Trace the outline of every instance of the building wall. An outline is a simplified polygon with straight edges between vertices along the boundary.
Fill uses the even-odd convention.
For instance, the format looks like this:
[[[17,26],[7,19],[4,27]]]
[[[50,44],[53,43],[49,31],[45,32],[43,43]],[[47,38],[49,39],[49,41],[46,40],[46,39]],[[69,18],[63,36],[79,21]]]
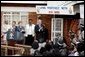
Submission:
[[[74,8],[74,13],[77,14],[75,13],[80,13],[79,5],[75,5],[73,6]]]
[[[72,6],[74,7],[74,13],[80,13],[80,24],[84,24],[84,4],[80,4]]]
[[[64,19],[63,22],[64,23],[63,26],[63,35],[66,41],[67,45],[70,45],[70,39],[68,33],[69,35],[69,29],[71,29],[77,34],[78,25],[79,21],[78,19]],[[51,39],[51,22],[52,16],[50,15],[44,15],[46,14],[40,16],[42,16],[41,19],[42,17],[42,21],[45,25],[48,30],[48,35],[49,33],[48,38]],[[28,11],[29,15],[28,19],[32,19],[34,24],[36,25],[38,17],[37,19],[38,14],[37,16],[36,12],[29,12]]]
[[[81,4],[80,7],[80,16],[81,20],[80,18],[80,24],[83,24],[84,26],[84,4]]]
[[[70,47],[71,44],[69,35],[69,31],[70,29],[75,33],[76,33],[78,37],[78,31],[79,23],[79,19],[64,19],[63,22],[63,35],[66,42],[69,47]],[[50,15],[41,15],[42,17],[41,16],[42,20],[42,21],[45,25],[48,30],[49,35],[48,36],[49,39],[51,39],[51,22],[52,16]],[[33,23],[36,24],[37,20],[37,16],[39,16],[34,12],[30,12],[29,14],[29,18],[33,19]]]
[[[1,11],[11,11],[15,12],[13,11],[18,12],[36,12],[36,8],[34,7],[21,7],[11,6],[13,7],[6,6],[8,7],[4,6],[1,6]]]
[[[37,16],[36,12],[29,12],[29,16],[28,19],[32,19],[33,20],[33,24],[36,24],[37,20]]]
[[[52,16],[50,15],[41,15],[41,18],[44,25],[45,23],[45,26],[48,30],[48,39],[51,39],[51,20]],[[32,19],[34,24],[38,23],[37,22],[37,20],[38,18],[37,19],[38,14],[37,16],[36,12],[29,12],[29,19]]]

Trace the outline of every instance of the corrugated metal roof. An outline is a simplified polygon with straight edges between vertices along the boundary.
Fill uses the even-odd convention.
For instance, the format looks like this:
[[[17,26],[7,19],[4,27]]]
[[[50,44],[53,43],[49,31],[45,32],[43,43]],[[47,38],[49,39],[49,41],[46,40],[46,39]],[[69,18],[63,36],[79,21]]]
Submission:
[[[47,1],[1,1],[1,3],[31,3],[31,4],[35,3],[42,4],[47,3]]]
[[[63,6],[70,6],[75,4],[78,3],[85,2],[83,1],[1,1],[1,3],[24,3],[35,4],[35,3],[40,4],[45,4],[50,5]]]

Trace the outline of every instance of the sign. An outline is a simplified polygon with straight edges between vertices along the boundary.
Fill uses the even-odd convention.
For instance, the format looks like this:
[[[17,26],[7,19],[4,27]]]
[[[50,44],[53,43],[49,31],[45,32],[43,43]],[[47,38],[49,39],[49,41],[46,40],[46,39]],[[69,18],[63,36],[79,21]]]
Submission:
[[[61,6],[36,6],[36,10],[37,14],[64,14],[68,15],[69,14],[73,14],[73,11],[71,7]]]

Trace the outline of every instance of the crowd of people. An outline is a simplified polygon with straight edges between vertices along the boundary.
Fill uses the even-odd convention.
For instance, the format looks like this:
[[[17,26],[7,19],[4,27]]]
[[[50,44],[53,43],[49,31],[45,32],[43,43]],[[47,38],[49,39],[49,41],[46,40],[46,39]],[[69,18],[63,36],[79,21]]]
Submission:
[[[31,56],[84,56],[84,39],[81,39],[83,40],[78,42],[78,44],[76,40],[75,41],[73,40],[72,39],[71,46],[68,48],[64,40],[57,39],[59,40],[54,44],[53,41],[47,40],[46,43],[41,43],[43,44],[38,43],[38,41],[34,41],[32,45],[31,54]],[[76,43],[76,44],[75,45],[75,43]]]
[[[71,44],[69,48],[67,46],[65,40],[65,38],[62,38],[60,37],[54,41],[56,42],[54,44],[53,41],[47,40],[46,39],[46,43],[40,44],[39,45],[38,41],[34,41],[32,45],[31,54],[31,56],[84,56],[84,27],[80,27],[82,28],[78,30],[82,33],[78,35],[82,37],[81,38],[79,37],[78,39],[78,37],[72,30],[68,32],[70,32],[70,38]]]

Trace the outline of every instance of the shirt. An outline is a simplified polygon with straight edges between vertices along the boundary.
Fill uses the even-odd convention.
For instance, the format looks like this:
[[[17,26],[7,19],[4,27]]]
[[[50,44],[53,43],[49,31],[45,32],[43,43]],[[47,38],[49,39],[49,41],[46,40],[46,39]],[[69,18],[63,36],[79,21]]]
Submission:
[[[6,24],[2,26],[2,32],[7,32],[10,28],[11,30],[11,26],[10,25],[6,25]]]
[[[25,36],[30,35],[34,36],[35,34],[34,30],[35,26],[34,24],[31,25],[27,24],[25,28]]]
[[[4,34],[3,40],[6,40],[7,36],[7,33],[10,28],[11,30],[11,26],[9,25],[4,24],[2,27],[2,31]]]

